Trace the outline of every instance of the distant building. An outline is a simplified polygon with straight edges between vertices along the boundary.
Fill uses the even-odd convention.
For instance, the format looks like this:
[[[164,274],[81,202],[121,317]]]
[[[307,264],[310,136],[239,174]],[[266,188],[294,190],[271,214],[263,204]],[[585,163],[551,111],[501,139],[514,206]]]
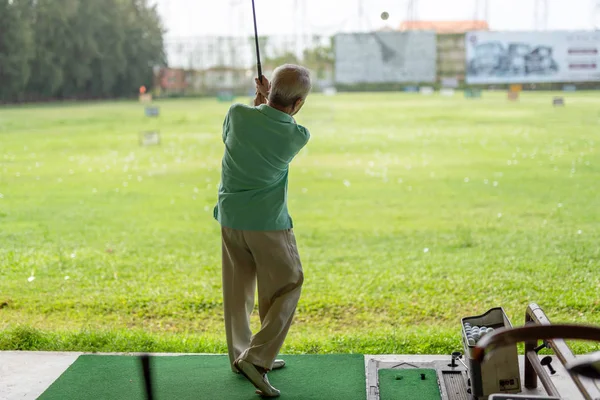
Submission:
[[[416,31],[420,30],[429,31],[434,31],[438,34],[463,34],[470,31],[489,31],[489,24],[485,21],[472,20],[456,21],[422,21],[404,21],[399,28],[400,31]]]
[[[178,68],[163,68],[158,71],[155,76],[155,87],[160,88],[160,93],[168,95],[214,95],[221,92],[247,93],[249,88],[254,86],[251,77],[253,71],[243,68],[219,67],[213,67],[202,70],[198,70]]]
[[[434,31],[437,35],[437,66],[438,82],[448,78],[464,82],[466,71],[465,33],[471,31],[489,31],[489,25],[487,21],[469,20],[463,21],[406,21],[401,24],[399,28],[400,31]]]
[[[184,69],[167,68],[163,68],[159,70],[157,75],[155,75],[158,85],[155,84],[155,87],[159,87],[161,92],[172,94],[183,94],[188,86],[186,78],[186,73]]]
[[[208,93],[217,93],[223,91],[238,93],[244,93],[248,91],[248,88],[253,86],[252,75],[252,71],[244,68],[220,67],[213,67],[203,71],[203,85],[202,83],[203,92]]]
[[[386,25],[377,30],[379,31],[382,32],[392,32],[397,31],[394,28],[388,25]]]

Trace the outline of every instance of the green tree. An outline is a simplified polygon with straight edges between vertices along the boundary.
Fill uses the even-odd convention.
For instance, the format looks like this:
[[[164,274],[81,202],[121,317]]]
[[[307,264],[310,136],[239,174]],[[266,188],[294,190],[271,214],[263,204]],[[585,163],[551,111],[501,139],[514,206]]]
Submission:
[[[97,53],[95,58],[91,61],[92,78],[88,85],[88,90],[92,95],[97,97],[116,96],[118,91],[117,83],[128,67],[124,46],[127,39],[124,27],[126,22],[121,10],[122,6],[119,0],[98,0],[102,4],[106,4],[101,15],[96,19],[96,46]]]
[[[143,85],[151,88],[153,79],[153,67],[157,65],[166,65],[163,37],[164,31],[156,6],[150,6],[147,0],[119,0],[123,17],[122,26],[124,37],[122,49],[127,67],[120,75],[115,85],[115,94],[122,96],[126,96],[137,91],[139,87]]]
[[[266,56],[266,50],[270,44],[269,37],[267,36],[261,36],[259,35],[258,39],[258,43],[261,59],[261,65],[263,69],[267,69],[272,66],[269,64],[269,60]],[[255,36],[249,36],[247,39],[251,46],[252,50],[253,57],[252,59],[255,66],[257,61],[256,56],[256,40]]]
[[[104,17],[104,6],[109,6],[110,1],[102,0],[79,0],[73,3],[73,12],[68,15],[66,30],[70,38],[62,47],[65,62],[62,67],[63,75],[66,78],[58,91],[58,95],[62,98],[77,97],[87,97],[93,95],[89,89],[90,82],[94,79],[93,62],[99,58],[100,25]]]
[[[303,55],[303,64],[308,68],[315,71],[318,79],[322,79],[326,77],[326,73],[333,70],[335,62],[335,55],[331,41],[328,45],[323,45],[317,37],[315,36],[313,46],[304,50]]]
[[[33,39],[29,22],[26,17],[28,2],[21,0],[0,0],[0,100],[8,101],[19,100],[24,91],[30,76],[30,70],[29,65],[30,61],[33,56]]]
[[[35,45],[35,56],[31,64],[32,73],[28,86],[29,94],[39,98],[51,98],[59,96],[67,79],[65,67],[68,62],[78,62],[67,58],[74,39],[73,31],[68,27],[76,12],[79,0],[38,0],[31,3],[31,9],[30,16],[33,30]]]
[[[289,51],[284,51],[278,53],[274,55],[265,57],[263,64],[269,69],[273,69],[285,64],[299,64],[299,60],[297,56],[293,52]]]
[[[150,5],[148,0],[0,0],[0,99],[9,100],[25,97],[35,99],[109,97],[130,96],[136,93],[141,84],[151,88],[153,81],[153,66],[166,64],[163,39],[164,32],[156,6]]]

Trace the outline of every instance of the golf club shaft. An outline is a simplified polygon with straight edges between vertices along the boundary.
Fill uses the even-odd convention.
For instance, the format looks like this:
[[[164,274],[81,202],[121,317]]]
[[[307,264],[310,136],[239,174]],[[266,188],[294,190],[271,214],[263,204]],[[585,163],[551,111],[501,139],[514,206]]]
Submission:
[[[262,70],[260,58],[259,42],[258,39],[257,24],[256,19],[255,4],[254,0],[252,0],[253,14],[254,23],[255,39],[257,58],[258,79],[262,82]]]
[[[142,367],[145,385],[146,392],[146,396],[147,400],[154,400],[154,396],[152,384],[152,379],[150,361],[150,355],[142,355],[141,358]]]

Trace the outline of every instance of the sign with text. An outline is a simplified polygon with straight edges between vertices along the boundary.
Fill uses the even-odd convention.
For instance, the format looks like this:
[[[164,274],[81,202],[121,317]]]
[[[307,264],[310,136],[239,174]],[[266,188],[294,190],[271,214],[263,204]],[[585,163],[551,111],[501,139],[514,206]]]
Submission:
[[[544,32],[485,32],[470,32],[466,34],[467,83],[472,84],[548,83],[555,82],[583,82],[600,81],[600,31],[566,31]]]

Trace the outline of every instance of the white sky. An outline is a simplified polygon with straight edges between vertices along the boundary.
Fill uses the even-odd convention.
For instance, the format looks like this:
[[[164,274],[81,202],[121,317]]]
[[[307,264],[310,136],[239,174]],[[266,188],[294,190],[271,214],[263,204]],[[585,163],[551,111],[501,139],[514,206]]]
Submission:
[[[359,30],[380,28],[386,24],[379,18],[382,11],[391,13],[387,25],[396,27],[406,19],[408,0],[363,0],[363,19],[359,18],[359,0],[255,0],[256,4],[259,35],[286,34],[332,34],[339,31]],[[173,38],[208,35],[251,35],[253,31],[251,0],[154,0],[158,5],[168,32],[166,38]],[[600,11],[596,14],[596,18],[592,16],[593,5],[600,2],[595,0],[546,0],[548,7],[548,29],[562,30],[593,29],[596,21],[600,22]],[[544,0],[489,0],[489,22],[493,30],[535,30],[534,14],[535,4]],[[425,20],[470,20],[476,16],[476,0],[418,0],[418,18]],[[481,19],[484,13],[479,13]]]

